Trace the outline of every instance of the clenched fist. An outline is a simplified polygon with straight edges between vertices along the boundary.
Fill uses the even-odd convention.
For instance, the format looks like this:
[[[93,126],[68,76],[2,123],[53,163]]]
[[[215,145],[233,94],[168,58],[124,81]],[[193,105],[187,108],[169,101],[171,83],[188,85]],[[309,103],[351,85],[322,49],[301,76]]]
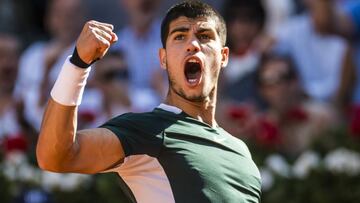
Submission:
[[[84,26],[80,35],[77,40],[76,45],[79,57],[86,63],[89,64],[98,59],[101,59],[106,53],[111,45],[117,41],[117,35],[113,31],[114,28],[112,24],[103,23],[92,20],[87,22]]]

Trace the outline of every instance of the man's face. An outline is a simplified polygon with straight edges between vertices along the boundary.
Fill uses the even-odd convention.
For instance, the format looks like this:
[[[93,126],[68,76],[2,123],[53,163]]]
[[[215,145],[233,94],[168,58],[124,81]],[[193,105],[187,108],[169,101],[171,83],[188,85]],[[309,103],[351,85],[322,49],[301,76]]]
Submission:
[[[247,51],[251,46],[260,33],[261,31],[261,27],[256,22],[252,22],[248,20],[234,19],[236,20],[234,20],[228,24],[228,27],[229,39],[231,39],[232,47],[231,47],[233,52],[234,50],[237,54],[241,55],[247,52]]]
[[[227,65],[229,50],[227,47],[223,47],[219,36],[216,31],[216,21],[209,18],[203,18],[191,19],[183,16],[176,19],[170,23],[168,37],[166,41],[166,49],[163,48],[159,51],[161,66],[167,70],[170,84],[170,91],[175,93],[185,99],[194,102],[200,102],[204,101],[216,91],[218,77],[221,67],[225,67]]]
[[[263,69],[259,74],[261,84],[260,91],[267,103],[273,107],[277,109],[285,108],[289,106],[289,102],[291,102],[290,98],[295,98],[297,91],[296,79],[289,79],[288,77],[290,66],[286,61],[280,60],[275,59],[267,62],[263,65]]]

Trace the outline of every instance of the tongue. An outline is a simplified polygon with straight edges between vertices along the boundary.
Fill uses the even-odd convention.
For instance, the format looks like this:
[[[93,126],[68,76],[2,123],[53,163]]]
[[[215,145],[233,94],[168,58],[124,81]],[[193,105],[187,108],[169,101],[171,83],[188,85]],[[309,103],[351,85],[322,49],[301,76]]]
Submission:
[[[197,71],[196,73],[187,73],[187,79],[189,80],[193,79],[197,79],[198,73],[197,75]]]

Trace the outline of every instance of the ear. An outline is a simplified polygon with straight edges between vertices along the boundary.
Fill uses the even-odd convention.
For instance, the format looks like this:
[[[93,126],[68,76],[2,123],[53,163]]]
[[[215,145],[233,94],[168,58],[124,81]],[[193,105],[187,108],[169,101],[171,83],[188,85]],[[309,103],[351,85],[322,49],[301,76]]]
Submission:
[[[164,48],[160,48],[159,51],[159,58],[161,67],[162,67],[165,71],[167,67],[166,66],[166,50]]]
[[[225,47],[222,48],[221,53],[222,58],[221,59],[221,67],[224,68],[227,66],[229,57],[229,48],[225,46]]]

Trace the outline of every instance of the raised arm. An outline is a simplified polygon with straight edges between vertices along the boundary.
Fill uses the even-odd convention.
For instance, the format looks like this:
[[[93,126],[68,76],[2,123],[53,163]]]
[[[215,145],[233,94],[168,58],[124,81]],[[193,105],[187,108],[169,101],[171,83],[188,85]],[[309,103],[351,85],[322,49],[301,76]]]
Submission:
[[[326,32],[340,35],[350,40],[354,38],[356,33],[355,34],[356,28],[355,23],[351,17],[349,13],[345,12],[343,9],[339,9],[336,5],[335,0],[316,0],[318,1],[307,0],[311,3],[315,17],[315,20],[319,27],[323,29]]]
[[[120,142],[116,135],[109,130],[102,128],[83,130],[77,132],[77,107],[81,101],[82,94],[90,68],[82,68],[75,66],[73,58],[71,61],[67,60],[64,65],[52,90],[50,99],[47,106],[44,114],[36,151],[38,163],[42,169],[57,172],[96,173],[108,169],[117,164],[121,163],[124,157],[124,153]],[[117,41],[117,37],[113,30],[113,25],[93,21],[89,21],[85,25],[76,43],[78,58],[84,64],[90,64],[96,60],[102,58],[113,43]]]

